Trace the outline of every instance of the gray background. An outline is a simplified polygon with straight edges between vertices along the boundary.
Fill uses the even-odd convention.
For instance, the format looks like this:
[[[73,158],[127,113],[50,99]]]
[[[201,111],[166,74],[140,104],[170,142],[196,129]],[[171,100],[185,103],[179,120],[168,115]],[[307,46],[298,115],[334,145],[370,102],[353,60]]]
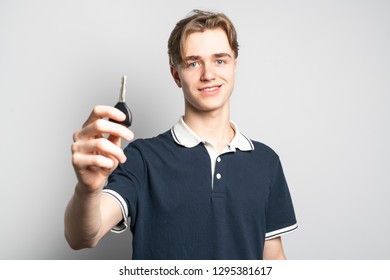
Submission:
[[[71,251],[63,236],[63,214],[76,182],[71,162],[72,133],[81,127],[95,104],[116,104],[122,75],[128,76],[128,102],[134,113],[134,131],[137,137],[149,137],[169,129],[183,112],[183,97],[170,76],[165,44],[175,23],[194,8],[212,9],[224,12],[235,22],[239,35],[240,49],[236,88],[232,100],[232,118],[249,137],[267,143],[280,155],[293,198],[299,223],[299,230],[283,238],[287,257],[291,259],[390,259],[389,227],[390,163],[390,78],[390,2],[377,0],[285,1],[106,1],[1,0],[0,5],[0,62],[1,130],[0,161],[1,183],[0,210],[0,259],[125,259],[131,256],[130,231],[120,235],[111,233],[93,250]]]

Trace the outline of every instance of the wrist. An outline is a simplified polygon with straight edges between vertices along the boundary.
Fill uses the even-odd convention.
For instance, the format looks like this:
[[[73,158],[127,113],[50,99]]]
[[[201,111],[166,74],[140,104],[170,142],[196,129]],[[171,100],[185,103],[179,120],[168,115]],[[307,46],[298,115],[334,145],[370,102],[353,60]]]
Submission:
[[[99,188],[95,189],[82,183],[78,182],[75,188],[75,194],[79,195],[77,196],[92,198],[99,196],[101,192],[101,188]]]

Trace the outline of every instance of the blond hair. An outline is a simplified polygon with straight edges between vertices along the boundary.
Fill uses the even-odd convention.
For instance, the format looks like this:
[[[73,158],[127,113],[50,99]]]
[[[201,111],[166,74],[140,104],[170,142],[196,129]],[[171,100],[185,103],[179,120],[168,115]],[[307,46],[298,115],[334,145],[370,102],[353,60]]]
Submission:
[[[181,64],[184,58],[184,45],[189,35],[195,32],[203,32],[209,29],[222,29],[226,33],[230,47],[233,51],[236,59],[238,55],[238,49],[239,47],[237,39],[237,34],[234,25],[227,16],[222,13],[218,13],[199,10],[193,10],[191,14],[177,23],[170,36],[168,42],[168,47],[169,63],[173,66]]]

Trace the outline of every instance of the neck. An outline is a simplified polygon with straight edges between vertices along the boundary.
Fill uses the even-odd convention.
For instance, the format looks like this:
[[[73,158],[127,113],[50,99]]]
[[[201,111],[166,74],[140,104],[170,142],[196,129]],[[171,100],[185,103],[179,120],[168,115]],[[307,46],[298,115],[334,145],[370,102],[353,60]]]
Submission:
[[[190,110],[186,110],[184,117],[185,123],[200,137],[213,145],[219,151],[223,150],[231,141],[234,137],[235,133],[230,123],[230,117],[229,110],[225,110],[224,112],[194,112]]]

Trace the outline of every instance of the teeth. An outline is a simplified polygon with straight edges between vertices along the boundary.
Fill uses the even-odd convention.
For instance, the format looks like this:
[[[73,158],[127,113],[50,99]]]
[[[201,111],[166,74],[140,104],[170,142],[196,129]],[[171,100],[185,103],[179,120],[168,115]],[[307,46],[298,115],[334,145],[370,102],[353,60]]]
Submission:
[[[212,87],[210,88],[205,88],[202,90],[208,92],[216,90],[218,87]]]

